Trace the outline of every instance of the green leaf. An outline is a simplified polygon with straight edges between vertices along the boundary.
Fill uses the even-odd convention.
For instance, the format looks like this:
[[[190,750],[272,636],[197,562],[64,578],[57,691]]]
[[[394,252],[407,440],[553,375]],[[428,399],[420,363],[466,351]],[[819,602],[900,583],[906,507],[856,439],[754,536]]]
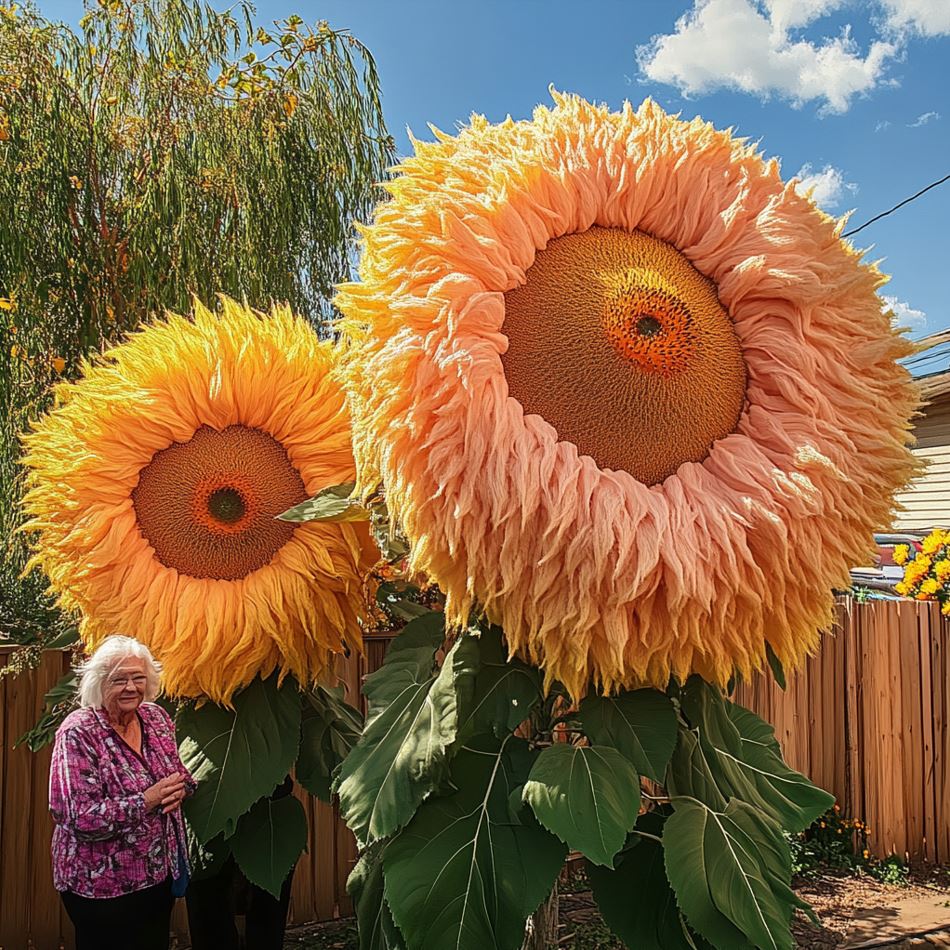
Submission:
[[[346,887],[353,900],[358,924],[359,936],[359,950],[403,950],[404,944],[384,897],[383,855],[387,843],[381,840],[365,850],[349,876]]]
[[[239,821],[236,832],[228,841],[238,865],[250,882],[262,888],[279,899],[282,884],[307,844],[307,820],[302,804],[292,794],[275,800],[266,797],[257,802]]]
[[[326,802],[330,801],[333,776],[362,734],[362,715],[343,700],[342,690],[318,686],[307,695],[303,710],[300,749],[295,768],[296,778],[309,792]]]
[[[677,744],[668,769],[665,784],[670,796],[692,796],[715,809],[725,809],[726,802],[712,773],[709,762],[696,734],[684,728],[678,732]]]
[[[541,824],[567,844],[570,849],[579,851],[596,864],[610,866],[636,821],[640,805],[639,776],[631,763],[614,748],[594,746],[577,746],[566,743],[555,743],[542,751],[535,762],[523,791],[523,800],[529,804]]]
[[[696,677],[691,677],[681,693],[681,708],[694,729],[699,748],[691,748],[693,780],[676,782],[676,794],[690,793],[715,808],[722,808],[721,800],[709,794],[708,783],[711,777],[722,799],[736,798],[762,810],[792,834],[802,830],[835,803],[833,796],[813,785],[808,779],[785,764],[772,727],[751,712],[725,699],[720,691]],[[702,789],[695,783],[701,779]]]
[[[362,846],[392,834],[409,820],[420,803],[443,780],[448,762],[449,750],[456,738],[459,712],[470,694],[478,662],[477,642],[470,634],[462,633],[437,673],[434,669],[434,656],[444,639],[444,616],[439,612],[431,612],[409,623],[390,646],[383,666],[364,681],[369,713],[363,735],[343,764],[336,783],[342,815]]]
[[[302,522],[317,521],[334,523],[369,520],[370,514],[357,498],[351,497],[355,486],[353,482],[325,488],[311,498],[277,515],[278,520],[292,522]]]
[[[640,689],[613,696],[589,696],[581,702],[578,713],[584,732],[593,744],[613,747],[629,759],[640,774],[661,782],[676,743],[677,729],[676,712],[668,696],[654,689]]]
[[[466,748],[453,760],[451,772],[456,791],[445,797],[434,797],[421,806],[408,826],[388,844],[384,856],[385,894],[395,920],[407,941],[407,950],[430,950],[437,947],[451,947],[457,950],[515,950],[521,946],[527,918],[549,894],[565,858],[565,846],[536,823],[526,812],[523,822],[515,820],[508,809],[509,795],[527,779],[532,755],[525,741],[509,736],[495,750]]]
[[[199,842],[188,822],[186,820],[186,831],[188,843],[192,879],[197,880],[207,879],[213,876],[221,869],[231,852],[229,841],[225,839],[223,834],[218,835],[209,841],[203,844]]]
[[[786,689],[786,679],[782,663],[774,652],[770,644],[766,643],[766,658],[776,682],[783,691]]]
[[[666,950],[695,950],[699,946],[708,946],[700,937],[688,936],[664,867],[664,852],[660,842],[637,835],[636,830],[617,860],[616,869],[598,866],[588,862],[587,873],[595,900],[607,925],[629,948],[662,948]],[[664,819],[655,813],[647,813],[638,819],[636,829],[657,836],[662,836]]]
[[[199,784],[195,794],[184,800],[183,809],[199,841],[206,842],[222,832],[229,838],[234,832],[237,820],[262,796],[270,794],[289,772],[296,758],[300,739],[301,703],[296,683],[289,678],[278,688],[276,674],[264,681],[257,679],[234,697],[232,711],[208,702],[200,707],[186,705],[180,709],[176,723],[182,761]]]
[[[715,811],[694,800],[676,800],[674,814],[666,821],[663,838],[666,871],[689,925],[717,946],[738,950],[792,950],[794,943],[789,929],[793,909],[803,905],[790,888],[791,857],[779,826],[750,804],[732,799],[723,811]]]
[[[65,649],[74,645],[79,642],[79,634],[77,628],[71,628],[54,637],[44,645],[44,649]]]
[[[475,679],[474,694],[461,717],[458,733],[458,744],[463,744],[476,735],[491,734],[501,739],[515,730],[531,713],[543,696],[540,672],[517,659],[508,659],[499,628],[494,626],[481,632],[478,638],[480,668]]]
[[[26,744],[30,751],[36,752],[53,742],[58,727],[77,704],[78,677],[72,669],[62,677],[45,695],[42,715],[33,727],[16,740],[13,746],[14,750],[22,744]]]
[[[420,592],[418,588],[411,585],[397,585],[391,581],[380,584],[376,593],[376,599],[379,606],[396,618],[408,622],[430,612],[430,608],[411,599],[414,596],[418,596]]]

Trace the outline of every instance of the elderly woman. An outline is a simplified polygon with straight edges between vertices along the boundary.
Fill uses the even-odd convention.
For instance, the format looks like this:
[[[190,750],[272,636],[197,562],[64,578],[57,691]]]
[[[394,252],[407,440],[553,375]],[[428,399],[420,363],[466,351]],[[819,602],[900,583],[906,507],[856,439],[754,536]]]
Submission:
[[[136,947],[140,950],[167,950],[173,895],[187,879],[187,858],[180,802],[197,786],[179,759],[173,723],[163,708],[151,702],[158,694],[160,668],[145,646],[128,636],[108,636],[80,669],[79,708],[68,716],[57,731],[50,774],[50,809],[56,824],[52,842],[54,884],[76,929],[78,950]]]

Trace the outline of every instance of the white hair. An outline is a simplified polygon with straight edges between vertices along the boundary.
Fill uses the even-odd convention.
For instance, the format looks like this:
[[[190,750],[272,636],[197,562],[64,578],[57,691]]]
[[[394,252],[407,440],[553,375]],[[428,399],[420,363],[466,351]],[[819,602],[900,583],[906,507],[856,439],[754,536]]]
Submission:
[[[106,637],[85,662],[80,665],[77,671],[79,676],[78,691],[79,705],[83,707],[101,707],[104,701],[103,686],[108,676],[122,660],[131,657],[144,661],[147,683],[145,694],[145,701],[154,700],[161,691],[160,682],[161,666],[154,658],[146,646],[132,637],[116,634]]]

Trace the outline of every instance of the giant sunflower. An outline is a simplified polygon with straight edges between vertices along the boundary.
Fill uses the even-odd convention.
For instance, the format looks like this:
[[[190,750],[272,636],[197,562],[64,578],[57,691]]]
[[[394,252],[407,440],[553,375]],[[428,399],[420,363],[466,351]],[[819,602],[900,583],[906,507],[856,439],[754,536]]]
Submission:
[[[193,320],[171,315],[139,332],[84,369],[83,379],[58,386],[55,407],[26,438],[29,489],[24,503],[38,540],[34,562],[44,569],[63,608],[80,610],[82,640],[90,647],[109,632],[125,632],[145,641],[164,665],[165,688],[173,695],[205,696],[226,704],[237,688],[278,668],[305,683],[315,680],[345,643],[359,647],[363,575],[373,560],[364,526],[313,523],[294,525],[274,517],[327,486],[354,478],[348,414],[341,386],[332,378],[333,349],[285,307],[264,316],[225,298],[219,316],[196,303]]]
[[[416,146],[366,233],[359,282],[342,287],[337,301],[346,318],[345,379],[354,416],[354,447],[362,490],[384,483],[389,506],[412,542],[412,567],[428,572],[447,594],[447,618],[461,625],[474,607],[505,629],[510,647],[579,696],[593,683],[603,690],[681,680],[693,671],[719,684],[760,667],[770,645],[783,664],[795,665],[832,621],[832,587],[849,585],[849,567],[868,554],[873,528],[889,523],[894,492],[915,468],[907,443],[916,390],[896,360],[910,351],[875,294],[885,278],[840,236],[842,223],[826,216],[753,147],[701,120],[681,121],[651,101],[617,112],[557,94],[554,108],[538,108],[532,120],[494,125],[477,116],[459,135]]]

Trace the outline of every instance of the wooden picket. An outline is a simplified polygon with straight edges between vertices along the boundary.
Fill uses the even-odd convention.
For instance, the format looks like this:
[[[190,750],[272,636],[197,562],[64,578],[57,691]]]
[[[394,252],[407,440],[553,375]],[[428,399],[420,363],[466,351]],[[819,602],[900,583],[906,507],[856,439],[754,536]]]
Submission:
[[[870,828],[871,848],[879,857],[895,854],[913,859],[950,864],[950,670],[947,656],[950,626],[935,604],[906,601],[860,603],[842,597],[834,630],[824,636],[820,651],[798,672],[790,675],[784,693],[768,675],[739,685],[733,698],[772,723],[788,762],[834,794],[845,814],[864,820]]]
[[[765,674],[738,686],[734,698],[773,723],[789,763],[835,794],[843,812],[869,823],[872,848],[880,857],[890,853],[950,864],[950,624],[933,604],[904,601],[859,603],[842,598],[834,630],[824,636],[819,652],[789,678],[784,692]],[[51,881],[49,844],[52,827],[46,806],[50,749],[34,754],[11,745],[38,717],[44,694],[68,668],[69,654],[48,652],[36,671],[0,680],[0,950],[72,948],[72,931]],[[290,925],[336,918],[352,911],[344,883],[357,855],[353,838],[330,807],[301,794],[310,824],[308,849],[301,859],[294,878],[290,914]],[[388,640],[381,638],[368,642],[365,655],[341,663],[340,674],[351,700],[357,697],[362,677],[380,666]],[[187,926],[181,905],[172,917],[178,945],[187,943]],[[11,650],[0,646],[0,665],[6,662]]]

